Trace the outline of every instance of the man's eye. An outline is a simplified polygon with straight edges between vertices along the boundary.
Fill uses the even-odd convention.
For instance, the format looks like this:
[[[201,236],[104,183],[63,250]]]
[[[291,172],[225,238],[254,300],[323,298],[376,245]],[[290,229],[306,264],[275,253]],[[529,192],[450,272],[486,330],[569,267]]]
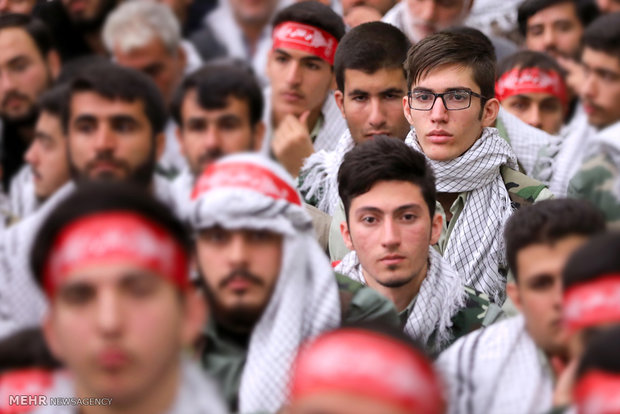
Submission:
[[[62,289],[59,296],[62,301],[68,304],[73,305],[83,305],[87,303],[95,297],[95,291],[91,288],[87,286],[77,286],[72,286]]]
[[[527,109],[529,105],[526,103],[522,101],[516,101],[509,104],[509,107],[518,111],[523,111]]]
[[[419,102],[428,102],[434,99],[434,95],[430,94],[422,93],[418,94],[414,94],[414,99]]]
[[[319,70],[320,68],[320,67],[317,63],[310,61],[312,62],[307,62],[305,65],[305,67],[311,70]]]
[[[406,213],[402,215],[401,218],[403,221],[410,222],[415,220],[417,216],[415,214],[411,213]]]
[[[365,102],[367,100],[367,96],[363,95],[355,95],[357,96],[353,96],[352,99],[355,102]]]
[[[92,122],[79,122],[75,124],[75,129],[80,132],[86,134],[94,132],[96,128],[94,123]]]
[[[116,131],[124,133],[128,133],[134,131],[136,127],[136,123],[131,120],[120,120],[116,122],[114,126]]]
[[[362,222],[368,224],[373,224],[377,222],[377,219],[374,217],[370,216],[366,216],[361,218]]]
[[[281,63],[286,63],[288,60],[289,59],[285,56],[281,55],[276,55],[275,57],[275,61]]]
[[[200,237],[209,242],[216,243],[222,243],[226,241],[227,239],[228,233],[221,229],[210,229],[212,230],[208,230],[204,231],[201,235],[202,236]]]
[[[448,99],[453,101],[456,102],[462,102],[467,99],[468,95],[466,92],[455,92],[448,95],[447,94]]]

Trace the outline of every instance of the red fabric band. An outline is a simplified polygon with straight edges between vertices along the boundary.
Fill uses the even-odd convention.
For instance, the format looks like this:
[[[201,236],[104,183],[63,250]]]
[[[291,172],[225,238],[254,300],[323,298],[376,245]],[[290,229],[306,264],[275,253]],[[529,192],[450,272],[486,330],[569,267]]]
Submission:
[[[594,370],[587,373],[578,381],[574,390],[574,394],[575,400],[579,414],[620,414],[620,375]]]
[[[193,190],[192,199],[195,199],[205,192],[219,188],[233,188],[250,189],[277,200],[282,199],[294,204],[301,206],[302,202],[296,190],[270,170],[255,164],[245,162],[214,163],[206,168],[196,183]]]
[[[273,50],[281,48],[290,48],[310,53],[324,60],[333,66],[335,54],[338,44],[337,39],[332,35],[318,28],[309,25],[289,21],[280,24],[274,28],[272,36],[273,40]]]
[[[565,324],[570,332],[574,332],[590,326],[594,326],[611,322],[620,322],[620,274],[614,274],[612,275],[606,275],[589,282],[582,283],[568,289],[564,294],[563,315]]]
[[[505,99],[511,96],[524,93],[547,93],[558,97],[565,107],[568,105],[567,91],[565,82],[560,74],[553,70],[546,71],[536,68],[527,68],[523,69],[515,68],[500,77],[497,81],[495,88],[496,98],[501,102]]]
[[[53,245],[44,270],[44,286],[49,297],[53,297],[58,286],[72,272],[85,266],[106,263],[113,261],[126,261],[148,269],[167,279],[184,290],[189,283],[188,257],[179,243],[161,226],[134,213],[122,211],[112,211],[89,215],[78,219],[71,223],[60,232]]]
[[[370,332],[353,329],[346,329],[326,334],[302,349],[295,363],[291,385],[291,401],[296,401],[316,393],[340,391],[370,397],[411,413],[430,414],[441,413],[444,406],[439,381],[431,365],[424,357],[408,347],[388,337]]]

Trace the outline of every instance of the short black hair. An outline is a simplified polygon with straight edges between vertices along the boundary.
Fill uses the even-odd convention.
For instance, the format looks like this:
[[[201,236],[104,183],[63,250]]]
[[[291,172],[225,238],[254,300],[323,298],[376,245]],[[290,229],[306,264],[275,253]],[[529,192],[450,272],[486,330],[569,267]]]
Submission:
[[[599,14],[598,8],[594,0],[525,0],[518,8],[518,14],[517,19],[519,31],[524,38],[527,33],[527,21],[534,15],[547,8],[564,3],[573,3],[575,6],[576,15],[584,28],[590,24]]]
[[[533,205],[524,207],[513,214],[506,223],[504,234],[506,245],[507,260],[516,280],[518,280],[517,256],[520,250],[535,244],[552,244],[566,237],[574,235],[591,236],[603,232],[605,228],[605,219],[601,212],[588,202],[584,200],[570,199],[556,199],[542,201]]]
[[[594,280],[606,275],[620,273],[620,233],[616,232],[611,232],[594,237],[574,252],[567,262],[563,271],[563,275],[564,291],[570,287],[578,284]]]
[[[42,94],[38,100],[38,107],[39,113],[45,112],[60,119],[65,110],[64,107],[66,106],[69,89],[67,85],[61,84],[53,87]]]
[[[184,99],[188,92],[195,89],[197,93],[198,104],[205,109],[221,109],[226,107],[227,99],[232,96],[248,103],[250,124],[254,126],[261,121],[264,107],[264,98],[261,90],[252,68],[243,61],[228,59],[206,64],[185,78],[177,90],[173,98],[171,109],[172,116],[177,124],[182,126],[183,120],[181,111]]]
[[[407,85],[409,92],[415,83],[435,69],[448,65],[455,65],[470,68],[475,82],[480,88],[482,97],[489,99],[494,97],[495,81],[495,53],[493,45],[488,38],[478,31],[466,31],[462,30],[452,31],[447,30],[428,36],[413,46],[408,53],[405,65],[407,76]],[[482,100],[482,107],[486,103]]]
[[[191,243],[186,229],[166,205],[155,199],[153,195],[146,190],[133,184],[125,182],[114,182],[96,181],[82,184],[68,197],[52,210],[43,223],[36,236],[30,256],[30,263],[31,269],[39,286],[42,286],[43,271],[54,242],[62,230],[68,225],[82,217],[108,211],[123,211],[132,212],[156,223],[178,242],[188,256],[191,251]]]
[[[0,15],[0,30],[11,28],[20,28],[24,30],[30,35],[42,57],[46,58],[48,54],[51,50],[56,50],[56,46],[53,39],[51,32],[45,23],[41,20],[24,14],[10,13],[11,14]]]
[[[121,100],[127,102],[141,101],[143,105],[145,114],[149,121],[152,130],[153,138],[164,130],[167,120],[167,113],[163,98],[154,82],[146,75],[136,70],[111,63],[101,63],[91,64],[88,71],[80,71],[69,83],[68,102],[62,117],[62,124],[64,131],[68,132],[69,121],[71,113],[71,100],[74,94],[82,92],[93,92],[111,100]]]
[[[380,181],[407,181],[420,187],[424,200],[428,207],[431,220],[435,213],[436,191],[434,174],[423,154],[410,147],[400,140],[383,135],[379,135],[373,139],[357,145],[345,155],[338,172],[338,190],[344,206],[347,223],[349,218],[349,210],[353,199],[369,191],[374,184]]]
[[[620,12],[616,12],[604,15],[598,18],[587,27],[583,36],[583,46],[588,48],[611,55],[620,61]]]
[[[342,18],[329,7],[317,1],[302,1],[293,4],[279,11],[275,16],[272,23],[273,28],[277,27],[279,24],[290,21],[309,25],[320,29],[330,34],[340,41],[345,33],[345,26]]]
[[[346,69],[358,70],[371,75],[381,69],[403,69],[403,77],[407,77],[403,67],[410,44],[408,38],[395,26],[382,22],[368,22],[360,25],[352,29],[344,36],[339,44],[335,54],[334,69],[337,86],[340,91],[344,92],[345,77],[344,73]]]
[[[502,59],[498,64],[496,77],[498,80],[501,76],[515,68],[523,69],[534,68],[538,68],[545,71],[555,71],[565,80],[566,72],[550,55],[540,52],[528,50],[521,50]]]
[[[599,329],[588,342],[583,355],[579,363],[576,378],[580,378],[592,370],[603,371],[616,374],[620,374],[620,356],[618,353],[618,345],[620,342],[620,325],[603,329]]]

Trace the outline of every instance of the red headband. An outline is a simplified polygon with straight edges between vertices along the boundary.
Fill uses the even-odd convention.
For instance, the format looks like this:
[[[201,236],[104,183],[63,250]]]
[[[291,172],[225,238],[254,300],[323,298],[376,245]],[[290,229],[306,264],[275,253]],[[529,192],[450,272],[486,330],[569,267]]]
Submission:
[[[184,290],[188,285],[188,258],[180,244],[165,230],[161,226],[134,213],[119,211],[92,214],[78,219],[63,229],[54,242],[44,270],[44,287],[49,297],[53,297],[58,286],[70,273],[84,266],[109,262],[113,260],[126,261],[148,269],[167,279]]]
[[[434,414],[442,412],[444,405],[442,398],[440,385],[431,365],[424,357],[406,346],[392,339],[375,333],[352,329],[346,329],[326,334],[302,349],[296,360],[291,383],[291,402],[319,392],[330,391],[340,391],[374,398],[411,413]]]
[[[204,171],[195,185],[192,195],[192,199],[195,199],[205,192],[213,189],[222,188],[236,188],[249,189],[263,194],[277,200],[282,199],[294,204],[301,206],[301,200],[296,190],[270,170],[261,166],[252,163],[244,162],[230,162],[226,163],[217,163],[209,165]]]
[[[504,74],[497,80],[495,88],[496,97],[500,102],[509,97],[517,94],[526,93],[547,93],[558,97],[565,107],[568,105],[567,91],[565,82],[560,74],[552,70],[545,71],[538,68],[515,68]]]
[[[577,383],[574,392],[575,400],[579,414],[620,414],[620,375],[605,372],[597,370],[593,370],[584,375]]]
[[[564,300],[563,311],[564,321],[569,331],[574,332],[584,328],[610,322],[620,322],[620,274],[613,274],[611,275],[605,275],[593,281],[582,283],[568,289],[564,294]]]
[[[310,53],[326,61],[333,66],[336,49],[338,45],[337,39],[329,33],[318,28],[308,25],[289,21],[280,24],[274,28],[272,36],[273,40],[273,50],[281,48],[288,48],[295,49]]]

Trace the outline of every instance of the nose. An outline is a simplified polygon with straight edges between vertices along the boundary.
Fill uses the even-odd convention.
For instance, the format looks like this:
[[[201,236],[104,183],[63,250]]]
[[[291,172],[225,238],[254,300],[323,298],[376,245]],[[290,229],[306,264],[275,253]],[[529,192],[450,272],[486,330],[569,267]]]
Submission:
[[[104,292],[99,292],[96,311],[97,313],[97,320],[100,331],[107,335],[113,336],[118,334],[122,325],[122,307],[121,300],[117,293],[113,291],[102,291]]]
[[[3,71],[0,71],[0,90],[3,94],[12,89],[13,89],[14,85],[12,76],[10,75],[9,71],[5,70],[1,70]]]
[[[293,59],[291,59],[287,69],[286,80],[289,85],[297,85],[301,84],[302,80],[302,72],[301,67],[299,62]]]
[[[112,130],[108,126],[104,124],[100,124],[96,132],[95,141],[95,145],[96,149],[100,152],[112,150],[116,147],[116,136]]]
[[[35,138],[30,145],[28,149],[24,155],[24,160],[29,164],[32,166],[36,165],[38,157],[37,158],[38,148],[38,142]]]
[[[370,104],[371,106],[368,121],[372,128],[377,129],[381,129],[385,126],[386,120],[385,112],[380,99],[371,99]]]
[[[581,86],[580,95],[587,98],[592,98],[597,95],[598,91],[598,86],[595,77],[591,71],[588,71],[584,76],[583,82]]]
[[[383,230],[381,242],[383,247],[392,248],[396,247],[400,245],[400,232],[398,227],[390,217],[384,221],[383,226]]]
[[[447,122],[448,115],[448,111],[443,102],[442,97],[437,97],[434,103],[432,108],[430,110],[430,115],[431,121],[436,123]]]
[[[231,265],[235,267],[244,267],[247,263],[248,258],[247,255],[248,241],[246,236],[241,232],[235,232],[232,236],[227,250],[228,258]]]
[[[219,132],[217,127],[213,125],[209,125],[204,135],[203,144],[205,149],[211,150],[220,148]]]
[[[419,12],[417,17],[425,22],[435,22],[437,14],[437,6],[434,0],[423,0],[419,6]]]
[[[549,49],[556,46],[556,38],[555,31],[551,28],[546,28],[544,29],[543,38],[543,43],[545,47],[545,49]]]
[[[529,109],[525,115],[525,122],[530,125],[537,128],[541,128],[542,127],[542,123],[540,111],[539,106],[535,104],[531,104]]]

